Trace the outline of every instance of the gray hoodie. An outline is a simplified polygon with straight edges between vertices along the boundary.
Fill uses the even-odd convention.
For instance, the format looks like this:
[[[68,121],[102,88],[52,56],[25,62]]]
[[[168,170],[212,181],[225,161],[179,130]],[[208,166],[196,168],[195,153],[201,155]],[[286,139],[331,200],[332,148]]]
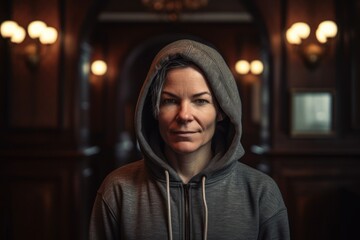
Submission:
[[[241,239],[245,240],[260,239],[289,239],[289,230],[287,212],[280,192],[274,181],[268,176],[238,161],[245,154],[240,141],[242,132],[241,119],[241,103],[236,84],[232,73],[219,53],[211,47],[191,40],[179,40],[164,47],[154,59],[142,88],[138,101],[135,117],[135,124],[136,134],[144,159],[117,169],[107,176],[99,190],[94,205],[90,225],[90,239],[137,239],[141,240],[184,239],[203,239],[220,240]],[[157,122],[153,117],[149,90],[158,71],[169,58],[175,55],[179,55],[191,61],[199,67],[203,72],[220,108],[226,117],[218,125],[213,141],[214,156],[207,167],[200,173],[192,178],[188,184],[184,184],[163,155],[161,144],[162,140],[158,133]]]

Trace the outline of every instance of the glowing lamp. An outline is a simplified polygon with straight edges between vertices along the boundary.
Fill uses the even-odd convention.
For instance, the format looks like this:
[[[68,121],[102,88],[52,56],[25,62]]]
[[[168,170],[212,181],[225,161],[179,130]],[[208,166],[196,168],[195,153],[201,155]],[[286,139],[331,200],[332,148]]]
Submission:
[[[94,61],[91,65],[91,71],[94,75],[101,76],[105,74],[107,70],[107,65],[104,61],[100,60],[98,60]]]

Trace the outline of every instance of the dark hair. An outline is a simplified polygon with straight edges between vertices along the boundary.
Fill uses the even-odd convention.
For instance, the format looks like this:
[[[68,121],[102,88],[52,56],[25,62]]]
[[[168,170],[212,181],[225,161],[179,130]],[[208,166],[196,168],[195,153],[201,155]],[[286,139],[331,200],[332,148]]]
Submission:
[[[176,55],[172,57],[171,57],[163,63],[160,69],[156,75],[154,80],[153,81],[150,91],[152,103],[152,108],[154,117],[157,118],[157,117],[159,113],[160,105],[160,101],[161,95],[165,80],[166,80],[166,76],[169,70],[177,68],[184,68],[190,66],[196,66],[192,61],[188,60],[181,56],[177,55]]]

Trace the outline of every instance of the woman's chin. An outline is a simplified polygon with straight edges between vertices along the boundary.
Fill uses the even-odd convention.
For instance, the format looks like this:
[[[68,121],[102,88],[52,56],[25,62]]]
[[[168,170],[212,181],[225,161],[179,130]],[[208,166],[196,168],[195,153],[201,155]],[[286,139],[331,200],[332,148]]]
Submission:
[[[171,150],[173,152],[176,154],[183,155],[196,153],[205,150],[204,145],[198,144],[191,142],[178,142],[175,144],[168,145],[168,146]]]

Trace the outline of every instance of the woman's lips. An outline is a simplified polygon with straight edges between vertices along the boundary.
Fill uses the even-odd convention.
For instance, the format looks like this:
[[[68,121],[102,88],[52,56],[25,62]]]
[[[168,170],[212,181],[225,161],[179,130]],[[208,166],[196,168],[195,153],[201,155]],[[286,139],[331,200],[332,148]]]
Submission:
[[[177,136],[182,136],[187,137],[192,135],[198,132],[194,131],[172,131],[172,135],[173,134]]]

